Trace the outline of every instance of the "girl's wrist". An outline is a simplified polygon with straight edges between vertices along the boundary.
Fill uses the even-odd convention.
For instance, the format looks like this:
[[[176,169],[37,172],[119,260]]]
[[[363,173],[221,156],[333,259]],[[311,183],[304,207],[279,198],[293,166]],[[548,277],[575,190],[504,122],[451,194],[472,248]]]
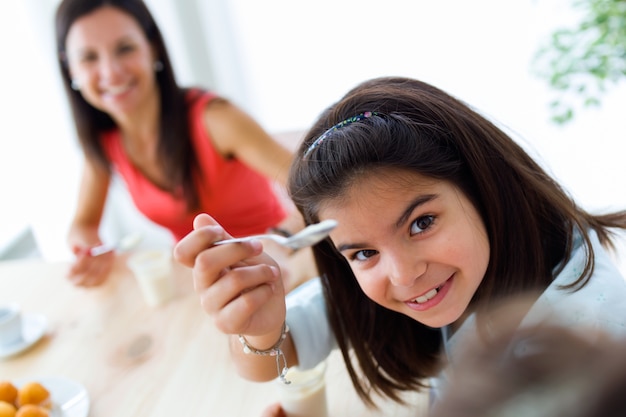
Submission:
[[[278,378],[285,384],[291,384],[285,377],[288,371],[287,362],[286,358],[281,348],[287,336],[289,329],[285,321],[283,322],[279,336],[272,346],[266,349],[261,349],[255,346],[251,345],[244,335],[238,335],[239,342],[241,343],[244,353],[259,356],[265,356],[274,357],[276,362],[276,369]]]
[[[284,333],[286,333],[286,329],[284,330],[282,326],[287,326],[283,324],[280,328],[267,334],[255,336],[251,336],[240,334],[236,336],[241,343],[242,337],[249,346],[253,347],[257,350],[261,351],[271,349],[281,338]]]

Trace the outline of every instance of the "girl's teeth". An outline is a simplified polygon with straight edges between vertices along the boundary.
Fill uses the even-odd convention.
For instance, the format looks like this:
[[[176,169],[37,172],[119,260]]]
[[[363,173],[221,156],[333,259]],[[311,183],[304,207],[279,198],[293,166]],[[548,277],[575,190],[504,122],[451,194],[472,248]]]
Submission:
[[[436,288],[429,291],[429,292],[422,296],[416,298],[414,301],[419,304],[420,303],[424,303],[429,300],[431,299],[437,294],[438,290]]]

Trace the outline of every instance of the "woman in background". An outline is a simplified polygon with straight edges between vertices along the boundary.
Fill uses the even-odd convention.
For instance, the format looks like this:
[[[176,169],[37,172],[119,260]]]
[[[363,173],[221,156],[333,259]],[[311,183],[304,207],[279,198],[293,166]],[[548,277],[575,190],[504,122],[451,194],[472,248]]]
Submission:
[[[251,117],[228,101],[208,91],[182,88],[177,84],[163,38],[150,12],[142,0],[63,0],[56,12],[56,37],[58,57],[63,80],[71,106],[79,139],[85,158],[77,207],[67,239],[76,259],[69,272],[70,281],[82,286],[95,286],[104,281],[113,263],[113,253],[91,257],[90,248],[100,244],[99,228],[113,172],[121,174],[136,206],[150,220],[170,230],[177,241],[191,231],[193,218],[200,212],[210,212],[233,235],[260,233],[280,226],[287,218],[287,211],[276,194],[271,181],[284,185],[292,154],[268,135]]]

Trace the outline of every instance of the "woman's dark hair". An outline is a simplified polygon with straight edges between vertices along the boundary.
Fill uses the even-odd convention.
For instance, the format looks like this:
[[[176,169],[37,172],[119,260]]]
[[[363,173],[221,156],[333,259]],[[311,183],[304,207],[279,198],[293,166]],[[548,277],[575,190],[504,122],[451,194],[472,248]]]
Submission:
[[[592,216],[577,206],[563,189],[510,137],[467,105],[436,88],[420,81],[397,77],[385,77],[364,82],[350,91],[338,102],[325,111],[306,135],[292,164],[289,183],[290,196],[308,223],[318,222],[320,204],[343,196],[352,182],[379,169],[398,169],[449,182],[458,187],[475,205],[486,227],[490,244],[490,261],[484,278],[472,301],[472,306],[485,305],[503,296],[545,289],[564,265],[572,249],[574,230],[580,231],[588,256],[585,267],[577,281],[568,286],[572,290],[585,284],[593,270],[594,262],[588,229],[595,230],[603,244],[611,246],[609,227],[626,228],[626,212]],[[424,379],[437,373],[440,362],[441,335],[437,329],[432,329],[402,314],[385,309],[368,298],[361,290],[346,260],[327,239],[313,249],[322,280],[331,324],[357,392],[371,405],[371,390],[399,401],[400,391],[424,388]],[[324,140],[311,149],[311,144],[332,126],[365,112],[375,112],[371,116],[332,130]],[[351,362],[352,355],[356,360],[365,378],[360,378]]]
[[[167,186],[172,193],[182,185],[183,195],[189,208],[196,207],[198,199],[192,173],[197,166],[191,141],[189,128],[187,91],[178,86],[162,35],[152,15],[142,0],[63,0],[57,9],[55,19],[57,54],[64,87],[69,100],[80,143],[85,155],[110,171],[110,164],[100,143],[100,137],[103,132],[115,128],[116,124],[109,115],[90,105],[79,92],[72,89],[65,47],[67,35],[73,23],[81,17],[105,6],[115,7],[133,17],[142,29],[149,42],[153,47],[157,58],[163,65],[161,70],[156,73],[156,80],[160,94],[160,119],[158,153],[167,178],[172,182]]]

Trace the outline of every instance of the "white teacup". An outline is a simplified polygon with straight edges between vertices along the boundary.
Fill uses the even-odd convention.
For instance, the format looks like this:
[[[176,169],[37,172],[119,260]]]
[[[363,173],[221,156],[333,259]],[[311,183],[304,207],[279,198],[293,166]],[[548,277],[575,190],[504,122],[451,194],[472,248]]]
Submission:
[[[0,346],[9,346],[20,342],[23,340],[22,327],[22,317],[19,304],[15,303],[9,303],[5,304],[0,304]]]

